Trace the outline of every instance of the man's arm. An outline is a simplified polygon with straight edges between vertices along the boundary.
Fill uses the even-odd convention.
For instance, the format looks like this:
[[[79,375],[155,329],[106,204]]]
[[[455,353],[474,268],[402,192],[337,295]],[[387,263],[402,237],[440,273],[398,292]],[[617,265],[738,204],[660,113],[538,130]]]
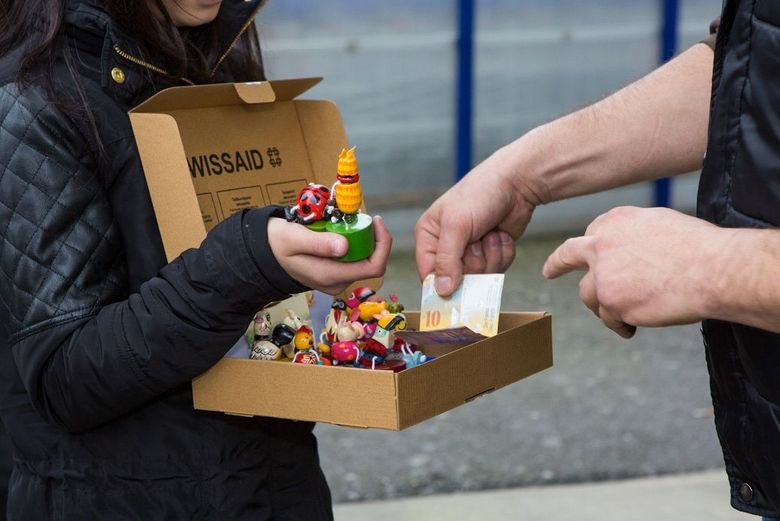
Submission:
[[[514,259],[514,241],[523,233],[536,205],[636,182],[696,170],[701,164],[706,145],[713,53],[708,45],[697,44],[655,71],[596,104],[537,128],[493,154],[436,201],[418,221],[415,232],[418,269],[421,279],[435,271],[437,292],[448,296],[458,287],[463,272],[504,271]]]
[[[583,109],[537,128],[506,147],[506,157],[514,157],[512,178],[520,190],[525,183],[531,188],[535,203],[546,203],[642,181],[699,170],[706,149],[713,55],[712,49],[704,44],[697,44],[655,71],[608,97]]]
[[[735,322],[774,332],[780,334],[780,268],[777,263],[780,258],[780,231],[775,229],[732,229],[718,228],[718,233],[723,235],[723,248],[712,266],[704,265],[700,268],[708,272],[713,288],[712,297],[705,306],[702,318],[711,318]]]

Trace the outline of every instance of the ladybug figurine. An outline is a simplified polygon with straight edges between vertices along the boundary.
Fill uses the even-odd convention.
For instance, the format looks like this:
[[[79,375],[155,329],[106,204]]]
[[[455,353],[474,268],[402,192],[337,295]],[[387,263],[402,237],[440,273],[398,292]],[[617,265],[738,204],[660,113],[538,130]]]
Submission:
[[[303,224],[310,224],[316,221],[320,221],[328,217],[326,214],[326,208],[331,197],[331,192],[329,188],[319,184],[311,183],[300,191],[295,205],[285,209],[285,216],[288,221]]]

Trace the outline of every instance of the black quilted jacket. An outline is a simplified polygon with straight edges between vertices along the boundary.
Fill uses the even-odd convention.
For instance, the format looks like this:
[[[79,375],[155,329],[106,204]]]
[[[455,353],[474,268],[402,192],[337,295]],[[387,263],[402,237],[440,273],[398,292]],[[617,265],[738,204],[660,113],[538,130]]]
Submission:
[[[330,519],[330,496],[319,466],[312,424],[263,419],[246,419],[193,411],[189,381],[215,363],[240,336],[255,311],[267,303],[304,289],[281,270],[266,241],[266,223],[271,210],[254,210],[231,217],[210,232],[203,244],[167,265],[126,111],[165,85],[162,78],[117,54],[116,45],[129,54],[141,48],[101,11],[98,0],[68,0],[66,34],[104,150],[98,151],[95,136],[85,118],[51,103],[35,86],[20,92],[14,82],[19,55],[0,59],[0,307],[3,319],[0,334],[0,413],[14,447],[14,467],[9,486],[9,520],[236,519]],[[219,15],[228,44],[257,9],[258,0],[226,0]],[[58,65],[54,76],[60,93],[74,93],[65,65]],[[114,67],[124,71],[124,84],[111,79]]]

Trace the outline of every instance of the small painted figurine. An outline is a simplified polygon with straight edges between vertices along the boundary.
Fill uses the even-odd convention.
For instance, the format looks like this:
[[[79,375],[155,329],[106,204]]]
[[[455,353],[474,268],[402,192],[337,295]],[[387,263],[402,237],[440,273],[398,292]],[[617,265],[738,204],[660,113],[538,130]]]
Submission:
[[[347,307],[345,301],[340,299],[335,299],[332,304],[326,322],[324,333],[325,339],[327,342],[331,342],[335,341],[338,328],[346,322],[347,318]]]
[[[295,335],[295,331],[285,324],[277,324],[273,329],[269,339],[263,339],[255,340],[250,356],[251,359],[258,360],[277,360],[281,359],[284,353],[284,347],[292,342]]]
[[[293,341],[293,344],[296,351],[300,351],[309,350],[314,347],[314,341],[312,331],[308,326],[302,325],[295,334]]]
[[[347,253],[339,259],[350,262],[362,260],[369,257],[375,249],[375,240],[372,217],[360,212],[362,204],[362,195],[357,160],[355,156],[355,147],[348,149],[343,149],[339,155],[337,169],[337,180],[331,189],[334,205],[330,222],[326,223],[325,230],[331,232],[340,234],[347,239],[349,246]]]
[[[411,368],[428,361],[428,357],[421,351],[416,349],[416,346],[402,341],[400,345],[401,354],[401,358],[405,363],[407,368]]]
[[[311,183],[300,191],[295,205],[285,209],[285,216],[288,221],[293,221],[302,224],[308,224],[322,220],[328,217],[326,209],[331,197],[331,192],[329,188],[323,185]]]
[[[294,206],[285,210],[287,220],[301,223],[316,231],[326,231],[340,234],[346,238],[349,245],[347,252],[338,259],[347,262],[358,261],[369,257],[375,249],[375,240],[372,217],[360,212],[363,202],[356,157],[353,148],[341,150],[338,159],[336,181],[331,189],[320,185],[311,184],[301,190]]]
[[[330,352],[332,364],[334,365],[355,365],[360,357],[361,351],[357,342],[353,340],[349,340],[347,341],[338,341],[332,344]]]
[[[360,304],[368,300],[368,299],[376,294],[374,290],[368,287],[357,287],[348,297],[345,302],[348,308],[350,316],[350,320],[355,321],[359,319],[359,308]]]
[[[302,325],[295,334],[293,341],[295,352],[292,358],[292,363],[313,364],[318,364],[320,361],[319,355],[314,348],[314,339],[312,329],[305,325]]]
[[[350,309],[354,309],[358,307],[360,303],[366,301],[370,297],[376,294],[374,290],[368,287],[358,287],[352,292],[346,300],[346,304]]]
[[[388,353],[388,350],[382,343],[372,338],[365,342],[359,361],[361,366],[373,369],[384,361]]]
[[[394,331],[404,329],[406,326],[406,317],[402,314],[393,314],[387,313],[379,317],[377,321],[377,326],[372,338],[381,343],[385,348],[390,349],[394,343]]]
[[[391,313],[400,313],[404,310],[404,306],[399,302],[399,299],[396,293],[391,293],[389,297],[390,301],[387,305],[387,310]]]
[[[291,309],[287,309],[286,314],[287,316],[283,319],[283,323],[287,325],[296,331],[304,324],[301,318],[295,314],[295,311]]]
[[[321,342],[317,344],[317,350],[319,354],[322,365],[332,365],[331,358],[331,347],[328,343]]]
[[[404,361],[407,368],[411,368],[421,364],[427,361],[428,357],[420,351],[415,351],[413,352],[409,352],[402,355],[402,360]]]
[[[283,323],[289,327],[293,332],[297,332],[301,327],[303,323],[302,319],[296,315],[295,311],[291,309],[287,309],[286,314],[287,316],[283,319]],[[293,345],[292,340],[284,346],[285,356],[288,358],[292,358],[295,353],[294,345]]]
[[[365,333],[363,324],[356,321],[346,321],[340,326],[338,328],[336,332],[336,341],[355,341],[361,338]]]
[[[338,212],[331,218],[332,222],[337,222],[339,218],[343,218],[348,222],[355,220],[355,215],[359,212],[362,205],[362,192],[360,184],[359,171],[357,162],[354,151],[356,147],[353,147],[348,150],[344,149],[340,152],[338,160],[337,177],[337,181],[332,187],[331,191],[334,195],[335,202]]]
[[[375,315],[381,315],[387,308],[386,301],[374,301],[368,300],[359,304],[358,309],[359,319],[365,323],[374,320]]]
[[[271,335],[271,320],[270,313],[261,311],[255,315],[253,322],[254,341],[268,339]]]

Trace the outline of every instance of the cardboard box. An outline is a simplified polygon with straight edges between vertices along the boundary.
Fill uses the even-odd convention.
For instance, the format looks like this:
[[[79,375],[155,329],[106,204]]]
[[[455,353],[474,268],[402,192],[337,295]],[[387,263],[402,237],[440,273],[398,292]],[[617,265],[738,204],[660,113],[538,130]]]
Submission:
[[[198,246],[212,227],[235,211],[272,204],[290,204],[308,181],[331,185],[335,180],[338,152],[348,143],[337,107],[330,101],[295,99],[321,80],[311,78],[243,84],[228,84],[173,88],[159,93],[129,112],[167,257],[171,260],[186,249]],[[439,357],[420,366],[397,373],[350,368],[316,366],[226,358],[193,381],[194,408],[240,415],[257,415],[395,430],[403,429],[552,366],[551,317],[545,313],[501,313],[498,336],[443,352],[430,352]],[[409,327],[416,328],[419,318],[416,313],[407,313]],[[279,396],[277,400],[258,399],[264,396]]]
[[[266,416],[331,423],[355,427],[372,427],[399,431],[552,366],[551,317],[548,313],[501,313],[498,336],[442,353],[426,352],[438,355],[436,359],[398,373],[343,367],[332,367],[226,358],[192,382],[195,408],[249,416]],[[417,328],[419,319],[418,312],[406,313],[410,328]],[[279,396],[279,400],[260,400],[258,396]]]
[[[167,257],[170,261],[186,249],[200,245],[208,231],[220,221],[238,211],[274,204],[288,205],[294,202],[300,189],[311,181],[331,186],[335,181],[338,153],[347,141],[339,111],[332,102],[319,100],[299,100],[295,98],[318,83],[319,77],[254,83],[224,84],[171,88],[157,94],[131,111],[130,117]]]

